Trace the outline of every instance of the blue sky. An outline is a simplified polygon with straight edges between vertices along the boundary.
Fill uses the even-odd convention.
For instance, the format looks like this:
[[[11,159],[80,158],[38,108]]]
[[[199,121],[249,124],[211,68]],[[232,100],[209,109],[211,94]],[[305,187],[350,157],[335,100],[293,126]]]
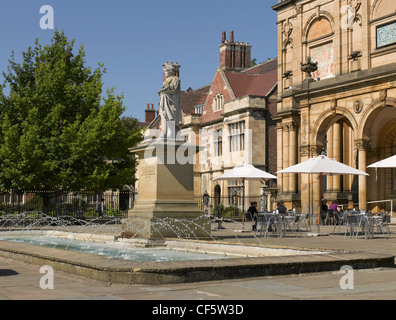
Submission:
[[[85,46],[87,65],[95,68],[98,62],[103,62],[108,71],[104,78],[105,88],[116,87],[116,92],[124,95],[124,104],[127,109],[123,115],[144,119],[144,110],[148,102],[157,106],[159,101],[158,92],[162,85],[162,65],[165,61],[178,62],[181,66],[180,74],[183,91],[190,87],[196,89],[211,82],[219,63],[219,47],[222,31],[226,31],[229,39],[229,31],[234,29],[235,41],[249,42],[252,46],[252,57],[261,62],[277,56],[277,40],[276,13],[271,8],[278,0],[220,0],[216,1],[202,0],[198,1],[176,0],[159,1],[155,0],[138,1],[124,0],[20,0],[16,1],[2,0],[0,4],[0,28],[1,32],[0,71],[5,71],[12,51],[15,50],[16,60],[20,61],[22,51],[33,45],[37,37],[43,45],[47,43],[52,36],[54,30],[44,30],[40,28],[40,8],[44,5],[51,5],[54,10],[54,26],[59,30],[64,30],[69,39],[76,39],[76,50],[82,42]]]

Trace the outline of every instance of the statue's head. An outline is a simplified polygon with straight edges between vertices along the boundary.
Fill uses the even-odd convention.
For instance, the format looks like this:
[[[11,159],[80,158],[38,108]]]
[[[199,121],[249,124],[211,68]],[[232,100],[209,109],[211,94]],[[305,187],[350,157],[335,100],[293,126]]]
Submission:
[[[177,62],[173,64],[173,62],[170,63],[166,62],[163,66],[164,73],[167,78],[171,76],[175,76],[178,75],[178,74],[180,67]]]

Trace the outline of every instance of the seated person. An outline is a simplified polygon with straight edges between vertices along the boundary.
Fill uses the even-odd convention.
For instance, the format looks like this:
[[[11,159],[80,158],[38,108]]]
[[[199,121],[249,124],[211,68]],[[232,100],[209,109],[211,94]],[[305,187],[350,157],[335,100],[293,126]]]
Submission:
[[[278,203],[277,209],[279,213],[279,214],[284,215],[288,214],[287,213],[287,210],[285,206],[284,205],[284,201],[282,200],[281,199]]]
[[[334,213],[341,213],[341,209],[337,203],[337,201],[335,200],[330,204],[329,208],[330,210],[334,210],[328,214],[333,223],[337,221],[334,221],[334,217],[338,222],[339,217],[338,215],[334,215]]]
[[[253,202],[251,202],[251,206],[249,207],[248,211],[251,215],[252,221],[252,225],[253,231],[255,231],[257,227],[257,202],[255,201]]]
[[[327,204],[327,200],[323,198],[321,207],[321,211],[320,215],[323,222],[323,224],[324,224],[327,217],[327,212],[329,208],[328,208]]]
[[[329,207],[329,209],[333,210],[333,212],[340,212],[340,207],[338,205],[336,200],[332,201],[332,202]]]

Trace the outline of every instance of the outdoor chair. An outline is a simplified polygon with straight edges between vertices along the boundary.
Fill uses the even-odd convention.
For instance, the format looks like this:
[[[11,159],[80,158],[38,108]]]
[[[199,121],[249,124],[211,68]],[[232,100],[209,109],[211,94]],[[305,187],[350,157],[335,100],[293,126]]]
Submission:
[[[386,239],[387,237],[384,230],[387,232],[388,236],[390,235],[389,222],[389,215],[386,213],[381,213],[379,217],[373,220],[373,228],[377,228],[377,231],[382,233]]]
[[[338,226],[338,229],[337,234],[340,232],[341,226],[346,224],[346,219],[348,212],[347,211],[343,212],[335,212],[334,215],[334,222],[333,235],[337,226]]]
[[[299,221],[300,215],[295,215],[297,216],[285,216],[283,219],[284,230],[286,231],[289,229],[291,230],[294,235],[295,232],[297,236],[297,231],[301,236],[301,231],[299,227]]]
[[[344,236],[344,240],[346,237],[347,232],[349,229],[350,237],[351,239],[355,234],[355,227],[356,229],[356,238],[357,238],[360,227],[360,222],[357,216],[358,215],[347,215],[346,218],[346,228]]]
[[[258,214],[257,217],[257,227],[255,230],[255,235],[257,234],[257,230],[260,230],[260,235],[264,233],[264,237],[266,237],[271,223],[270,218],[272,217],[268,214]]]
[[[326,215],[326,217],[324,223],[326,225],[331,224],[331,217],[334,216],[334,210],[332,209],[328,209]]]
[[[300,214],[299,220],[298,221],[299,225],[305,225],[307,231],[311,231],[311,227],[309,223],[309,213],[305,214]]]

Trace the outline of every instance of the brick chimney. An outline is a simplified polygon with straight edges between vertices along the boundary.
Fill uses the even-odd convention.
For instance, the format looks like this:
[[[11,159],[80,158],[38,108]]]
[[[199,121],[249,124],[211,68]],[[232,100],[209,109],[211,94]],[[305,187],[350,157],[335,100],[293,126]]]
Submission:
[[[147,104],[147,107],[145,111],[145,123],[149,124],[150,123],[155,120],[156,115],[156,111],[153,107],[153,105],[152,103],[150,108],[150,104]]]
[[[230,39],[228,42],[226,36],[226,32],[222,32],[222,42],[220,46],[220,67],[224,69],[233,69],[237,70],[246,69],[251,67],[251,46],[247,43],[239,42],[234,40],[234,31],[230,31]]]

